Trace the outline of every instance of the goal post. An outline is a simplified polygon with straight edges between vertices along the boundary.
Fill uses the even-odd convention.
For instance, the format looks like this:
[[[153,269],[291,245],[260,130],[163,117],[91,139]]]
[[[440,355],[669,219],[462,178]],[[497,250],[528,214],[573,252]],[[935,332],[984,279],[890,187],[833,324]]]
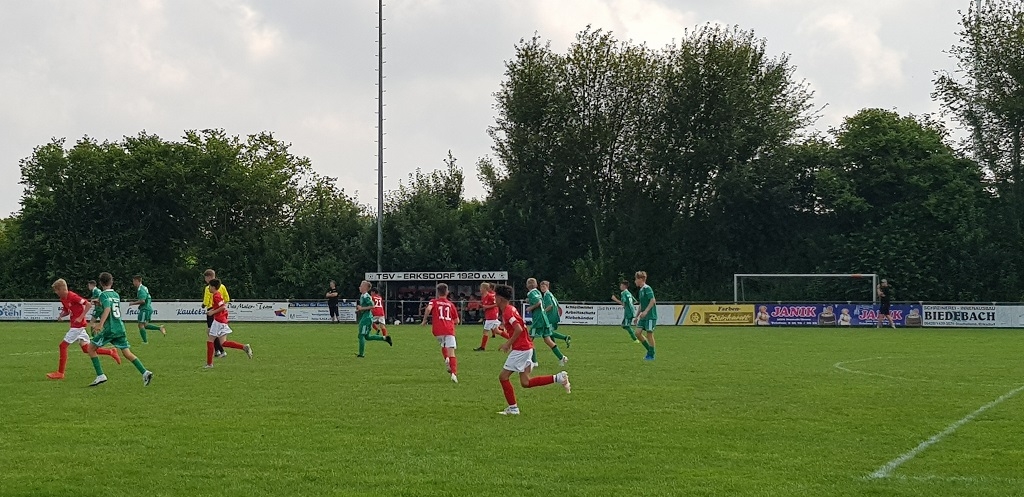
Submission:
[[[797,279],[801,278],[814,279],[822,278],[839,279],[870,279],[871,283],[870,294],[870,300],[873,304],[877,302],[877,297],[878,275],[873,273],[824,274],[820,273],[738,273],[734,275],[734,303],[746,302],[745,293],[742,291],[744,279],[752,278],[765,279],[781,279],[786,278]]]

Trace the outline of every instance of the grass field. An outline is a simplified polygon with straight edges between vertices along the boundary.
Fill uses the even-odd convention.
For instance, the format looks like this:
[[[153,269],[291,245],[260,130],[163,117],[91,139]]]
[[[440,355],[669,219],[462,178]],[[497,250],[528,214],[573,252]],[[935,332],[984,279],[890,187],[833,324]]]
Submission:
[[[394,327],[395,347],[370,342],[365,359],[355,359],[355,326],[235,324],[234,339],[254,345],[253,361],[234,349],[210,371],[200,369],[205,357],[203,324],[169,324],[169,334],[142,346],[135,331],[128,332],[135,352],[157,376],[148,388],[130,363],[118,367],[101,357],[110,381],[97,388],[85,388],[95,375],[86,356],[72,349],[65,381],[48,381],[43,375],[57,367],[57,345],[67,325],[2,323],[0,331],[7,346],[0,365],[0,495],[132,495],[448,495],[931,496],[1024,494],[1024,394],[1003,399],[901,464],[883,479],[870,474],[987,404],[1024,384],[1023,337],[1019,331],[753,329],[661,328],[657,362],[642,362],[643,350],[616,328],[567,328],[575,340],[568,352],[573,393],[556,386],[517,390],[523,414],[510,419],[496,414],[505,404],[496,378],[505,358],[499,351],[471,352],[480,339],[477,327],[460,328],[460,385],[450,383],[429,330],[409,325]],[[556,373],[554,356],[542,349],[540,373]]]

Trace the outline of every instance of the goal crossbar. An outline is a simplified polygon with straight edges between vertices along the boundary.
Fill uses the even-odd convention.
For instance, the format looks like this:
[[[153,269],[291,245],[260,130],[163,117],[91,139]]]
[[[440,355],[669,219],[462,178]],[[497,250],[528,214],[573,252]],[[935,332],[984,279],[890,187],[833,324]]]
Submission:
[[[745,277],[770,278],[848,278],[855,279],[870,278],[872,282],[871,292],[872,302],[877,302],[877,294],[876,289],[878,285],[878,275],[874,273],[848,273],[842,274],[806,273],[734,273],[734,302],[739,302],[739,279]]]

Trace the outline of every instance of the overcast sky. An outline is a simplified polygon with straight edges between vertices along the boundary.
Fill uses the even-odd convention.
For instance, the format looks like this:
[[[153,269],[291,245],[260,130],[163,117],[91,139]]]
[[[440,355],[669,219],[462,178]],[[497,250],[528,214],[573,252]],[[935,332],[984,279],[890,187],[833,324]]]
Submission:
[[[85,135],[111,141],[143,130],[176,140],[188,129],[225,128],[229,134],[246,135],[267,129],[290,144],[294,154],[310,157],[317,172],[338,178],[339,185],[364,203],[376,205],[376,0],[102,0],[86,1],[0,0],[0,217],[20,209],[19,161],[53,137],[66,137],[70,143]],[[825,130],[863,107],[882,107],[910,114],[938,111],[930,96],[934,71],[953,67],[945,52],[956,40],[958,9],[967,9],[969,0],[391,0],[385,8],[386,188],[391,188],[416,168],[437,168],[450,149],[467,172],[467,195],[483,195],[473,164],[492,150],[486,128],[494,122],[493,96],[516,42],[537,33],[561,52],[587,24],[613,31],[617,37],[659,47],[681,37],[684,30],[710,21],[739,26],[767,39],[770,53],[786,53],[815,92],[815,106],[827,105],[817,127]]]

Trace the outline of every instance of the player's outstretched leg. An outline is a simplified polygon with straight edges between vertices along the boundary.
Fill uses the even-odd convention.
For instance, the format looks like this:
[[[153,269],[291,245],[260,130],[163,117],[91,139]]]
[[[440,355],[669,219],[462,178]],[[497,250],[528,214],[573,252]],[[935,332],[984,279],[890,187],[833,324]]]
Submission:
[[[568,349],[571,345],[571,336],[562,334],[556,331],[552,331],[550,335],[552,339],[559,340],[563,340],[565,343]]]
[[[139,332],[143,343],[148,343],[148,335],[145,323],[140,322],[138,325]]]
[[[557,345],[551,337],[545,337],[544,340],[546,345],[551,348],[552,351],[559,360],[559,364],[564,366],[568,361],[568,357],[563,354],[559,349]]]
[[[626,330],[628,333],[631,339],[634,343],[639,343],[639,341],[634,331],[632,326],[627,323],[622,325],[622,328]]]
[[[59,362],[57,371],[46,374],[46,377],[50,379],[63,379],[65,376],[65,371],[68,355],[68,348],[70,344],[68,342],[61,340],[59,347]]]
[[[112,348],[97,348],[96,352],[99,355],[103,355],[110,356],[114,360],[116,364],[121,365],[121,359],[116,349],[111,347]],[[84,343],[80,345],[83,352],[88,355],[89,352],[87,344]]]
[[[488,342],[489,337],[488,335],[488,331],[485,330],[482,336],[481,346],[473,350],[476,351],[484,351],[486,350],[486,346]]]
[[[88,386],[95,387],[107,381],[107,378],[104,373],[99,360],[98,354],[96,351],[98,347],[94,343],[90,343],[88,347],[88,352],[97,375],[93,382]]]
[[[123,348],[122,352],[127,360],[128,359],[135,366],[142,376],[144,386],[148,386],[152,379],[153,373],[146,369],[139,358],[133,354],[129,348]]]

